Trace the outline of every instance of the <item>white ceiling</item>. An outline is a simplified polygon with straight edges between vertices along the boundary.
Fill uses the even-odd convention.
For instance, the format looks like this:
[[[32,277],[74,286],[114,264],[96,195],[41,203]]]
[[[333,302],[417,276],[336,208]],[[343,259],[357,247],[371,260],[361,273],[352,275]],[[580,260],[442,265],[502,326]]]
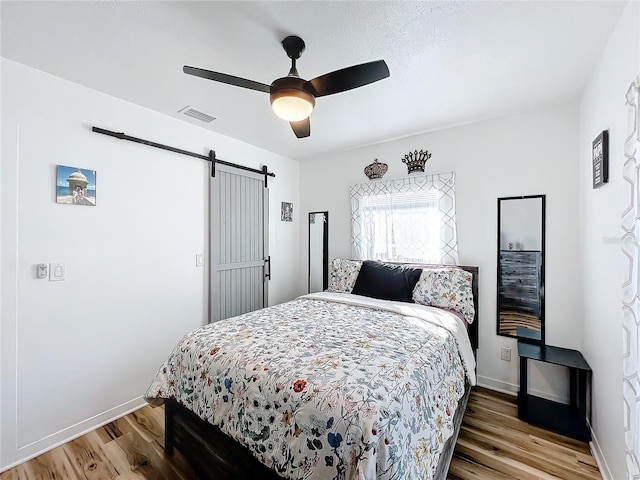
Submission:
[[[473,121],[520,112],[542,105],[574,100],[578,98],[627,1],[563,1],[335,2],[209,2],[131,2],[1,1],[1,56],[291,158],[301,159]],[[311,118],[311,138],[297,139],[287,123],[272,113],[268,95],[182,74],[182,65],[191,65],[267,83],[287,74],[290,62],[279,42],[290,33],[303,37],[307,47],[297,65],[300,76],[307,79],[355,64],[384,58],[392,74],[388,79],[341,94],[319,98]],[[189,105],[219,118],[208,125],[176,112]]]

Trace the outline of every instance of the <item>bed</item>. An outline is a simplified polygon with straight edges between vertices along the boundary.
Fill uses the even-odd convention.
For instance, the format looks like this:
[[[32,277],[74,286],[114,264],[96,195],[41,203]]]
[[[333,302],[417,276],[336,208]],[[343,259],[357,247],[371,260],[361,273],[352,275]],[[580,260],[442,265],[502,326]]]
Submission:
[[[289,302],[211,324],[190,332],[182,339],[159,370],[144,396],[151,405],[165,404],[165,450],[169,455],[177,447],[203,479],[285,479],[298,480],[345,479],[445,479],[471,386],[475,383],[475,355],[478,337],[477,306],[477,267],[387,264],[333,260],[330,291],[306,295]],[[367,267],[393,271],[393,281],[383,282],[376,276],[364,289],[358,287]],[[404,295],[409,287],[410,300],[385,299],[385,288],[394,288],[396,277]],[[466,309],[450,304],[467,295]],[[437,308],[435,297],[447,300],[443,306]],[[451,274],[465,281],[450,282]],[[419,289],[421,303],[413,303]]]

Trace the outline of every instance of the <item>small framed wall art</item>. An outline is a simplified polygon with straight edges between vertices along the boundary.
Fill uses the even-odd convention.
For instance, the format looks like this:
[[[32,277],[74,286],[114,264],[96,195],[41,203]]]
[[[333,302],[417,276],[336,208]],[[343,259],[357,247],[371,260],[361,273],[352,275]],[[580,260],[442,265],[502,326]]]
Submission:
[[[294,221],[293,220],[293,203],[283,202],[281,204],[281,221],[290,222]]]
[[[56,179],[56,203],[65,204],[92,206],[96,206],[96,171],[77,168],[68,166],[58,165]]]
[[[592,143],[592,157],[593,179],[593,189],[597,188],[608,182],[609,178],[608,151],[608,130],[603,130]]]

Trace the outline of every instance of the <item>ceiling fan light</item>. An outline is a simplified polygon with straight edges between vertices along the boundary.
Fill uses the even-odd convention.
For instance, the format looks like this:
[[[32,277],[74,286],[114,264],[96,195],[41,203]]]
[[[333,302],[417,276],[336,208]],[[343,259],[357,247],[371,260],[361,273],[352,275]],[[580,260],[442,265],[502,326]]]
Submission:
[[[303,120],[309,117],[312,112],[315,105],[315,98],[310,94],[302,90],[296,89],[281,89],[271,94],[271,102],[274,112],[281,118],[290,122],[295,122]]]

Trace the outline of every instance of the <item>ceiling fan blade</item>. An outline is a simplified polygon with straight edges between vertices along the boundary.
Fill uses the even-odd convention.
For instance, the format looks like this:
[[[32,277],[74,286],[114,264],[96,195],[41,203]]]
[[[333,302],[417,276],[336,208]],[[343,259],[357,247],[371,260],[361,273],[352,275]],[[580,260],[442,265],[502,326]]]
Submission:
[[[390,75],[388,67],[384,60],[378,60],[372,62],[356,65],[332,72],[315,78],[309,81],[315,92],[315,96],[319,97],[338,93],[363,86],[386,78]]]
[[[309,117],[305,119],[300,121],[294,122],[289,122],[297,138],[304,138],[310,136],[310,122]]]
[[[211,71],[189,66],[184,66],[183,71],[184,73],[215,81],[262,92],[270,93],[270,86],[265,84],[242,78],[226,74]]]

